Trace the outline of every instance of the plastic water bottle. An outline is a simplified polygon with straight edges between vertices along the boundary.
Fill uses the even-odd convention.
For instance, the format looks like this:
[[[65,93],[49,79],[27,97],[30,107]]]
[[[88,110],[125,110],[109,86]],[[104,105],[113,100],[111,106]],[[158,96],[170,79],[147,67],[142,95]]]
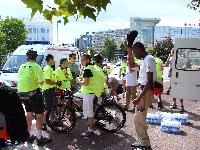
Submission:
[[[148,124],[152,124],[159,125],[161,123],[160,116],[157,114],[147,113],[146,121]]]
[[[181,129],[181,123],[177,121],[172,120],[168,118],[166,118],[162,120],[160,128],[161,128],[161,131],[168,133],[180,133]]]
[[[172,120],[179,121],[182,125],[186,125],[188,122],[188,114],[185,114],[176,113],[172,114],[171,118]]]

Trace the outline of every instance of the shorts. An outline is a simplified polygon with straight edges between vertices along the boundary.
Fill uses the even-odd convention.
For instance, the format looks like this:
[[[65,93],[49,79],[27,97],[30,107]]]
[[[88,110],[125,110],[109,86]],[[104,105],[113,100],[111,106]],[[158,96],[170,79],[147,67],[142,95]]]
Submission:
[[[56,97],[55,88],[50,88],[52,89],[45,90],[43,94],[44,94],[44,100],[45,108],[46,110],[50,110],[55,106],[57,105],[57,101]]]
[[[24,103],[26,112],[32,112],[36,114],[40,114],[44,112],[45,110],[43,99],[43,97],[41,91],[37,90],[37,92],[35,92],[32,96],[28,96],[30,92],[28,93],[26,93],[26,98],[21,101]]]
[[[94,106],[93,102],[94,103],[93,101],[95,97],[95,95],[93,94],[83,94],[83,114],[85,119],[89,117],[94,117],[93,104]]]

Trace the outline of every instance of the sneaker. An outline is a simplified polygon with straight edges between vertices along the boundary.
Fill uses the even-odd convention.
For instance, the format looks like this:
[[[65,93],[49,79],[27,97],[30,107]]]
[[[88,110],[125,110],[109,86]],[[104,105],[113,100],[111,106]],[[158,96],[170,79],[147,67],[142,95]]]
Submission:
[[[33,135],[29,136],[29,138],[27,139],[27,143],[28,143],[32,144],[36,138],[36,136],[34,135]]]
[[[136,148],[141,148],[141,144],[140,141],[138,141],[134,142],[132,145],[131,143],[131,147]]]
[[[158,109],[163,109],[164,108],[162,102],[158,102]]]
[[[183,112],[185,111],[185,110],[183,105],[182,104],[180,109],[182,113]]]
[[[173,103],[170,107],[170,109],[177,109],[177,105]]]
[[[43,131],[47,131],[47,124],[45,123],[43,123],[42,129]]]
[[[38,146],[42,146],[51,142],[52,142],[52,138],[41,137],[40,139],[37,139],[37,144]]]
[[[81,134],[82,137],[89,137],[93,135],[94,134],[93,130],[92,132],[87,131]]]

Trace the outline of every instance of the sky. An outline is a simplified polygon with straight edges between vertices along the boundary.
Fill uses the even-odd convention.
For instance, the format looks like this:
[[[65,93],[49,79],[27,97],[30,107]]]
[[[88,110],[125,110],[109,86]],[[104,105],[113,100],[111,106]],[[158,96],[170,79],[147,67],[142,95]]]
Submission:
[[[111,4],[108,5],[106,12],[102,11],[97,18],[96,22],[88,18],[84,19],[79,19],[77,22],[72,16],[69,20],[71,21],[66,25],[64,26],[63,20],[59,25],[59,43],[74,43],[75,39],[79,37],[87,32],[92,33],[92,32],[103,31],[110,29],[114,30],[117,29],[130,28],[130,17],[158,18],[162,19],[161,20],[158,26],[184,26],[185,23],[195,24],[197,25],[200,21],[200,13],[197,12],[186,7],[190,0],[122,0],[111,0]],[[0,11],[0,15],[4,17],[9,16],[20,18],[30,18],[31,10],[26,7],[20,0],[1,0]],[[57,20],[62,19],[56,16],[53,20],[53,38],[55,43],[57,38],[56,35],[57,35],[56,24]],[[33,20],[42,21],[46,21],[41,14],[38,13],[34,16]],[[43,0],[47,3],[51,5],[54,0]]]

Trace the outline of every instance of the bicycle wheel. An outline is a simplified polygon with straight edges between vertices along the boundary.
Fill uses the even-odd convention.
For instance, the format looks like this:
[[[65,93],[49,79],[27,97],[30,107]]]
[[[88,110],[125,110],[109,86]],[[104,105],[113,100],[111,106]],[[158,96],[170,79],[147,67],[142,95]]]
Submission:
[[[95,122],[95,126],[106,132],[110,133],[114,133],[121,129],[124,125],[126,121],[126,114],[122,107],[116,103],[110,102],[111,103],[106,103],[102,105],[101,104],[95,113],[95,116],[94,116],[96,120]]]
[[[63,104],[59,104],[58,106],[47,112],[46,116],[46,120],[47,124],[51,129],[52,130],[59,133],[64,133],[68,132],[73,129],[76,123],[76,116],[75,111],[74,111],[70,109],[65,105]]]

